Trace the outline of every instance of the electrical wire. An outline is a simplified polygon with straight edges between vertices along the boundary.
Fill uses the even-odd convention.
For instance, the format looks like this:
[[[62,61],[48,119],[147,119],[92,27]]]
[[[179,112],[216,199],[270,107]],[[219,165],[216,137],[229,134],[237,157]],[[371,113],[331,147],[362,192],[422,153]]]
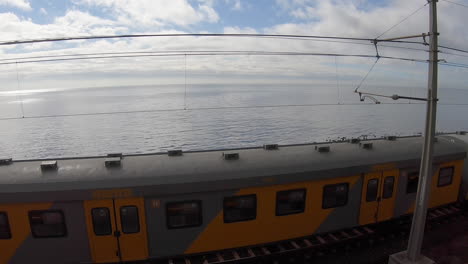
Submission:
[[[183,100],[184,104],[184,109],[188,108],[187,107],[186,98],[187,100],[187,55],[185,55],[184,58],[184,102]]]
[[[379,60],[379,57],[377,57],[375,61],[366,74],[360,82],[355,89],[354,93],[358,93],[358,90],[367,78],[372,70],[373,70],[375,66]]]
[[[400,47],[396,46],[384,45],[380,44],[377,46],[382,47],[394,48],[401,49],[409,50],[420,51],[429,52],[429,50],[427,49],[409,48],[411,47]],[[373,46],[375,44],[369,44]]]
[[[440,45],[437,47],[447,49],[460,52],[464,53],[468,53],[468,50],[464,50],[456,48],[450,47]]]
[[[193,53],[213,53],[217,52],[238,53],[248,53],[263,52],[265,51],[247,50],[224,50],[219,51],[213,50],[200,50],[196,51],[186,50],[170,50],[166,51],[139,51],[117,52],[108,52],[86,53],[63,54],[34,56],[18,57],[6,58],[0,59],[0,62],[27,60],[35,59],[58,58],[76,57],[83,56],[92,56],[115,55],[138,55],[153,54],[176,53],[184,53],[188,54]],[[323,40],[311,40],[316,41],[331,43],[344,43],[349,44],[370,46],[374,46],[374,44],[366,43],[360,43],[343,41]],[[428,49],[422,49],[416,48],[395,46],[387,45],[383,45],[379,44],[379,47],[382,47],[400,49],[411,50],[428,52]],[[274,52],[282,52],[280,51],[271,51]]]
[[[430,3],[426,3],[417,9],[407,16],[397,23],[386,30],[374,39],[378,39],[379,38],[388,32],[402,23],[408,19],[412,16],[419,12],[421,10]]]
[[[182,50],[168,50],[166,51],[138,51],[116,52],[107,52],[85,53],[62,54],[48,55],[34,56],[20,57],[16,57],[0,59],[0,62],[5,61],[14,61],[32,59],[55,58],[69,57],[86,56],[92,56],[115,55],[138,54],[144,55],[145,54],[157,54],[181,52],[184,53],[207,52],[217,52],[215,51],[210,51],[202,50],[198,51]],[[227,50],[223,52],[227,52],[234,53],[239,52],[256,52],[254,51],[243,51]]]
[[[17,93],[17,98],[19,99],[20,103],[20,107],[22,116],[24,117],[25,116],[24,111],[24,106],[22,98],[20,93]],[[20,91],[20,80],[19,73],[18,64],[16,64],[16,74],[17,86],[17,90]]]
[[[372,41],[375,39],[351,37],[330,36],[308,35],[299,35],[277,34],[231,34],[209,33],[180,33],[176,34],[136,34],[114,35],[78,36],[72,37],[50,38],[22,40],[13,40],[0,42],[0,46],[37,43],[46,42],[54,42],[78,40],[110,39],[123,38],[137,38],[160,37],[230,37],[253,38],[278,38],[276,39],[286,38],[297,39],[295,38],[306,39],[326,39],[341,40],[364,41]],[[383,40],[381,41],[396,43],[419,44],[425,44],[424,42],[395,40]]]
[[[157,54],[119,55],[97,56],[89,56],[69,58],[60,58],[46,59],[14,61],[8,62],[1,62],[0,65],[20,64],[29,63],[49,62],[66,61],[85,60],[100,59],[123,58],[155,57],[187,56],[236,56],[240,55],[259,56],[322,56],[329,57],[329,56],[344,57],[377,58],[375,57],[394,60],[410,61],[417,62],[426,62],[423,60],[408,58],[389,56],[382,56],[363,54],[354,54],[332,53],[319,53],[297,52],[268,52],[256,51],[254,52],[234,52],[236,53],[228,52],[213,52],[205,53],[201,52],[197,53],[179,53]]]
[[[440,54],[444,54],[463,57],[468,57],[468,55],[457,54],[443,51],[439,51]]]
[[[211,107],[189,108],[158,109],[146,110],[119,111],[107,112],[78,113],[72,114],[41,115],[32,116],[16,117],[6,117],[0,118],[0,121],[31,119],[57,118],[64,117],[96,116],[105,115],[135,114],[140,113],[176,112],[205,111],[221,110],[242,109],[251,109],[274,108],[284,108],[307,107],[334,106],[361,106],[366,105],[368,106],[377,104],[371,103],[360,102],[362,103],[329,103],[307,104],[299,104],[277,105],[265,105],[243,106],[231,106]],[[422,105],[426,103],[411,103],[407,102],[403,103],[391,103],[383,102],[379,105],[415,105],[420,104]],[[468,103],[439,103],[439,105],[458,106],[468,106]]]
[[[371,72],[378,61],[379,57],[377,57],[377,59],[364,77],[361,81],[356,88],[354,92],[359,94],[360,99],[362,102],[366,98],[368,98],[372,100],[377,104],[381,104],[381,102],[374,98],[374,96],[397,100],[398,99],[409,99],[411,104],[411,100],[422,100],[419,98],[403,96],[396,96],[396,99],[392,96],[366,92],[359,92],[358,90]],[[439,63],[440,65],[447,66],[463,68],[468,68],[468,64],[453,63],[449,62],[445,62],[443,63]],[[460,104],[458,105],[462,105],[464,104]],[[428,62],[427,60],[426,63]]]
[[[321,53],[297,52],[275,52],[253,51],[223,51],[219,52],[211,51],[186,51],[182,52],[178,51],[173,52],[155,51],[150,52],[130,52],[122,53],[118,52],[110,53],[87,53],[71,55],[54,55],[16,58],[4,59],[0,61],[11,61],[0,63],[1,64],[10,64],[61,61],[97,59],[118,58],[143,57],[178,56],[204,56],[235,55],[253,55],[292,56],[322,56],[347,57],[377,58],[376,60],[356,89],[356,92],[373,69],[380,58],[398,60],[418,62],[428,62],[425,60],[399,57],[357,54]],[[91,36],[47,39],[28,40],[4,42],[0,42],[0,45],[11,45],[31,43],[89,39],[100,39],[146,37],[172,37],[176,36],[180,37],[185,36],[212,37],[244,37],[277,38],[308,39],[315,41],[339,42],[344,43],[364,45],[374,45],[372,44],[350,42],[353,41],[372,41],[374,39],[338,37],[293,35],[273,35],[251,34],[145,34],[142,35]],[[71,114],[26,116],[6,118],[0,118],[0,120],[27,119],[81,116],[88,116],[139,113],[181,111],[215,110],[234,109],[269,108],[296,107],[328,106],[341,105],[374,105],[369,103],[339,103],[322,104],[278,105],[244,106],[187,108],[184,102],[184,108],[180,109],[161,109],[151,110],[129,111],[103,112]],[[468,65],[453,63],[441,63],[444,65],[456,67],[468,67]],[[395,43],[425,44],[421,42],[405,41],[387,41]],[[397,48],[427,51],[426,49],[419,49],[407,47],[386,46],[390,48]],[[468,52],[463,50],[441,46],[440,47],[457,51]],[[408,104],[406,103],[381,103],[384,104]],[[379,36],[384,34],[399,24],[397,24]]]
[[[463,4],[455,2],[448,0],[442,0],[442,1],[456,5],[461,6],[467,8],[468,8],[468,5]]]
[[[447,66],[459,68],[464,68],[468,69],[468,64],[452,63],[449,62],[445,63],[438,63],[443,66]]]
[[[339,74],[338,66],[337,57],[335,57],[335,70],[336,78],[337,94],[337,98],[338,104],[340,104],[341,98],[340,91]]]

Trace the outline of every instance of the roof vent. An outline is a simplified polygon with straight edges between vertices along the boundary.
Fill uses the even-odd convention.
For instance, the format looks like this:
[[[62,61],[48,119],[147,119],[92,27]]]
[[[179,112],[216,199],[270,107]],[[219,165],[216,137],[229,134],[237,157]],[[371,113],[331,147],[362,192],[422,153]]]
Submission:
[[[41,170],[56,170],[58,168],[58,164],[56,160],[51,160],[53,161],[43,161],[41,164]]]
[[[466,135],[466,131],[457,131],[456,134],[459,135]]]
[[[356,144],[360,142],[360,139],[358,138],[350,138],[352,139],[349,140],[347,141],[353,144]]]
[[[182,156],[183,152],[182,150],[168,150],[168,156]]]
[[[6,165],[10,165],[12,162],[12,158],[0,158],[0,166]]]
[[[361,147],[364,149],[372,149],[373,147],[373,143],[361,143]]]
[[[238,160],[239,158],[239,153],[223,153],[223,156],[225,160]]]
[[[112,167],[120,167],[121,165],[121,157],[109,157],[105,159],[105,165],[107,168]]]
[[[398,138],[395,136],[386,136],[385,139],[390,141],[394,141]]]
[[[318,152],[323,153],[330,152],[330,146],[319,146],[321,147],[315,146],[315,148]]]
[[[278,148],[278,144],[265,144],[264,146],[263,144],[263,149],[266,150],[278,150],[279,146]]]
[[[106,157],[120,157],[121,158],[123,156],[122,153],[111,153],[106,155],[108,156]]]

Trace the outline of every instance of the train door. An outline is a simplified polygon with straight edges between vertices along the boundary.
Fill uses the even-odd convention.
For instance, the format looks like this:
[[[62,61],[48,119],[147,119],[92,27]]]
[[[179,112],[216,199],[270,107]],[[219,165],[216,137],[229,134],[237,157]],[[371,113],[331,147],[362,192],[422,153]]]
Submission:
[[[379,200],[379,206],[377,218],[377,222],[385,221],[391,219],[394,215],[394,211],[396,199],[396,195],[395,191],[397,187],[399,171],[397,170],[390,170],[382,172]]]
[[[129,261],[145,259],[148,257],[146,224],[143,198],[126,198],[124,199],[115,199],[95,200],[85,201],[84,206],[86,213],[88,234],[93,260],[95,263]]]
[[[367,173],[363,177],[363,186],[360,211],[360,219],[359,221],[361,225],[365,225],[387,220],[393,217],[394,208],[396,195],[394,193],[396,186],[398,170],[387,170],[389,171]]]
[[[382,172],[374,172],[368,173],[363,175],[363,187],[362,191],[360,213],[360,217],[359,221],[360,225],[365,225],[374,223],[377,221],[379,206],[379,199],[378,197],[380,188],[380,184],[382,176]]]

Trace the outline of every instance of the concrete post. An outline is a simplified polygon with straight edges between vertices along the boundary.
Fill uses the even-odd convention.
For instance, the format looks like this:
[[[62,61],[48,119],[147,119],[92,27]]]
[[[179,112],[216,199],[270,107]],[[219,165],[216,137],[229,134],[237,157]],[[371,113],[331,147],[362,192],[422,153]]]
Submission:
[[[431,186],[431,181],[433,173],[432,169],[433,151],[436,122],[437,98],[438,68],[438,43],[437,20],[437,0],[427,0],[430,4],[430,45],[428,87],[428,93],[426,119],[424,141],[421,162],[420,174],[413,218],[408,245],[407,251],[401,252],[390,256],[389,263],[394,264],[400,263],[403,264],[409,264],[436,263],[431,260],[421,255],[421,249],[423,241],[429,197]]]

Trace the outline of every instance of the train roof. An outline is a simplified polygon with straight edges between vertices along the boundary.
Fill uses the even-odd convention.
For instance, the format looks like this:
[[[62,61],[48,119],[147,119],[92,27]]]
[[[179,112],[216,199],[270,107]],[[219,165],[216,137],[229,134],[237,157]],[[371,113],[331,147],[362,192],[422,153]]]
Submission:
[[[417,167],[421,155],[422,137],[399,137],[387,139],[367,140],[356,143],[345,142],[331,143],[321,143],[281,146],[273,150],[266,150],[262,148],[252,148],[228,150],[185,152],[180,155],[176,151],[172,157],[165,153],[134,155],[126,155],[112,158],[106,157],[72,158],[56,159],[56,164],[51,160],[6,161],[0,168],[0,203],[24,200],[75,199],[96,198],[96,194],[103,195],[95,190],[119,189],[134,195],[165,195],[179,193],[209,191],[275,184],[353,175],[374,170],[378,166],[393,168]],[[464,158],[466,154],[466,140],[450,135],[437,136],[434,155],[436,162]]]

